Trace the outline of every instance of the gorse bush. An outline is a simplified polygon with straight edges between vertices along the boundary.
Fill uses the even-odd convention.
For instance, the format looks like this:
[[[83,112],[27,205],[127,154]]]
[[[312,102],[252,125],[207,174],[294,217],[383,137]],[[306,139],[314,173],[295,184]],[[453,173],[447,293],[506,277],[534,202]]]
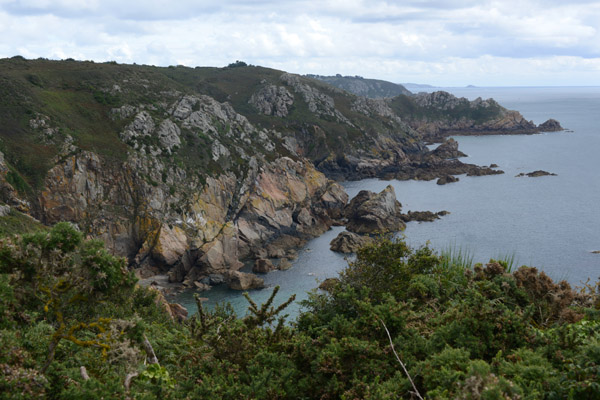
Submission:
[[[158,308],[152,292],[135,286],[123,260],[108,255],[98,242],[86,241],[68,224],[59,224],[49,232],[4,239],[0,244],[0,346],[6,350],[0,353],[0,398],[103,398],[346,399],[600,399],[600,313],[597,286],[577,291],[564,281],[556,283],[535,268],[521,267],[510,274],[507,260],[471,265],[468,257],[439,256],[428,247],[412,249],[403,242],[384,238],[360,250],[356,258],[325,291],[312,292],[296,322],[285,323],[281,314],[293,298],[278,307],[272,306],[277,289],[263,306],[250,301],[249,314],[239,319],[227,304],[207,312],[199,301],[198,314],[179,325]],[[88,378],[80,371],[85,366]]]
[[[74,391],[70,384],[74,376],[81,379],[79,370],[83,367],[91,373],[88,381],[101,380],[95,383],[86,381],[86,385],[104,385],[102,377],[123,380],[127,372],[136,371],[143,366],[143,357],[140,356],[145,322],[134,311],[146,316],[150,321],[157,316],[152,310],[155,301],[147,302],[148,295],[135,288],[136,280],[132,272],[128,270],[126,260],[110,255],[100,241],[82,239],[83,235],[69,223],[58,223],[52,230],[0,239],[0,310],[2,317],[0,344],[8,351],[0,362],[4,367],[0,380],[6,388],[3,396],[28,398],[30,392],[54,397],[66,390],[65,394]],[[165,320],[164,312],[158,319]],[[145,307],[138,307],[145,302]]]

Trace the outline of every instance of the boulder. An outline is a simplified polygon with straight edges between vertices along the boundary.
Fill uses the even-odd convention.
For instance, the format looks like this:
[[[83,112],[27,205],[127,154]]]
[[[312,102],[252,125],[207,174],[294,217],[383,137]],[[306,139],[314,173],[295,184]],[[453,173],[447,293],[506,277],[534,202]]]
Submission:
[[[379,233],[404,230],[405,225],[401,217],[401,205],[396,199],[394,188],[389,184],[383,191],[378,194],[364,190],[359,192],[351,201],[345,209],[345,215],[348,220],[346,228],[349,231],[362,234]]]
[[[234,290],[244,290],[259,289],[264,287],[264,280],[260,278],[253,274],[240,272],[241,271],[228,271],[227,276],[227,281],[230,288]]]
[[[279,263],[277,267],[279,270],[283,271],[287,270],[292,267],[292,263],[286,258],[282,258]]]
[[[270,259],[256,259],[252,271],[255,273],[267,273],[275,269],[275,267]]]
[[[339,234],[336,238],[332,240],[330,244],[330,248],[332,251],[344,253],[353,253],[364,246],[373,242],[373,239],[368,236],[362,236],[352,232],[344,231]]]

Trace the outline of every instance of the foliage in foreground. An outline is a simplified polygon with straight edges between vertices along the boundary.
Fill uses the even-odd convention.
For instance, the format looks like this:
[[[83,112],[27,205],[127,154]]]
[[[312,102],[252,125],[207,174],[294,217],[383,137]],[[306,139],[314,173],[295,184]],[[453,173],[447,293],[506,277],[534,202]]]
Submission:
[[[239,319],[227,305],[210,312],[202,310],[183,324],[173,323],[156,305],[150,291],[134,287],[121,261],[110,256],[95,242],[86,242],[70,226],[62,225],[47,233],[3,240],[0,244],[0,347],[0,398],[166,398],[261,398],[384,399],[409,398],[454,399],[600,399],[600,305],[596,288],[590,287],[586,292],[575,291],[565,282],[556,283],[535,268],[521,267],[513,273],[506,273],[506,262],[492,260],[486,265],[461,265],[426,248],[411,249],[403,242],[384,239],[359,251],[356,258],[327,292],[313,293],[305,305],[306,309],[291,326],[278,317],[285,306],[271,306],[276,292],[263,307],[252,303],[248,316]],[[73,332],[77,341],[63,337],[57,341],[62,324],[56,310],[63,310],[63,324],[82,328]],[[149,364],[144,354],[144,339],[152,344],[159,363]],[[132,373],[137,373],[126,389],[124,379]],[[56,348],[54,356],[49,358],[53,341]],[[80,371],[81,366],[87,369],[89,380]],[[68,278],[68,291],[60,282]]]

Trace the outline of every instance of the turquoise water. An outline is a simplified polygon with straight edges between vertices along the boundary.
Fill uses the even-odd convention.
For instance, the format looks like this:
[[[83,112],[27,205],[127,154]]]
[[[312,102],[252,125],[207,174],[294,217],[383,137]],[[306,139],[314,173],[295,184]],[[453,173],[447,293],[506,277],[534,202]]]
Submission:
[[[481,177],[460,176],[460,182],[441,186],[433,182],[368,180],[344,183],[351,198],[361,189],[379,191],[389,184],[393,185],[404,210],[447,210],[452,213],[433,223],[409,223],[403,234],[408,242],[416,246],[429,242],[436,250],[454,247],[469,251],[477,262],[485,262],[490,258],[514,256],[516,264],[539,267],[555,279],[564,279],[577,284],[590,278],[595,281],[600,277],[600,254],[591,254],[600,249],[600,87],[566,88],[452,88],[444,90],[472,99],[493,97],[506,108],[518,110],[527,118],[539,124],[550,118],[557,118],[568,131],[526,136],[508,136],[456,137],[462,151],[469,155],[463,161],[482,165],[497,164],[506,174]],[[347,265],[343,256],[329,251],[329,243],[343,228],[337,227],[307,244],[289,271],[276,271],[264,276],[269,288],[249,293],[256,302],[266,301],[275,285],[280,285],[279,303],[295,292],[298,299],[306,299],[307,291],[315,288],[322,279],[334,276]],[[240,315],[244,314],[247,303],[240,293],[221,287],[200,294],[210,299],[205,303],[210,309],[218,302],[229,301]],[[514,176],[539,169],[559,175],[534,178]],[[176,299],[194,313],[195,309],[191,293],[183,293]],[[287,309],[290,315],[295,315],[300,307],[297,303]]]

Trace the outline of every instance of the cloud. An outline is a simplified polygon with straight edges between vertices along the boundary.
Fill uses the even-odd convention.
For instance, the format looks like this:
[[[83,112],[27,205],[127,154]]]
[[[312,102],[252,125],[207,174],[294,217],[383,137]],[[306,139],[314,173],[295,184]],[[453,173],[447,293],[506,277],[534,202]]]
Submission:
[[[326,0],[319,2],[304,0],[205,0],[201,1],[119,0],[0,0],[0,52],[0,56],[8,57],[19,54],[29,57],[77,58],[166,65],[178,64],[223,66],[237,59],[301,73],[339,73],[383,78],[395,81],[428,80],[455,82],[473,77],[493,76],[496,81],[517,82],[532,78],[537,82],[574,82],[569,73],[583,81],[600,84],[600,77],[593,74],[600,58],[600,1],[482,0],[411,0],[400,2],[376,0]],[[535,68],[536,74],[531,74],[528,68]]]

